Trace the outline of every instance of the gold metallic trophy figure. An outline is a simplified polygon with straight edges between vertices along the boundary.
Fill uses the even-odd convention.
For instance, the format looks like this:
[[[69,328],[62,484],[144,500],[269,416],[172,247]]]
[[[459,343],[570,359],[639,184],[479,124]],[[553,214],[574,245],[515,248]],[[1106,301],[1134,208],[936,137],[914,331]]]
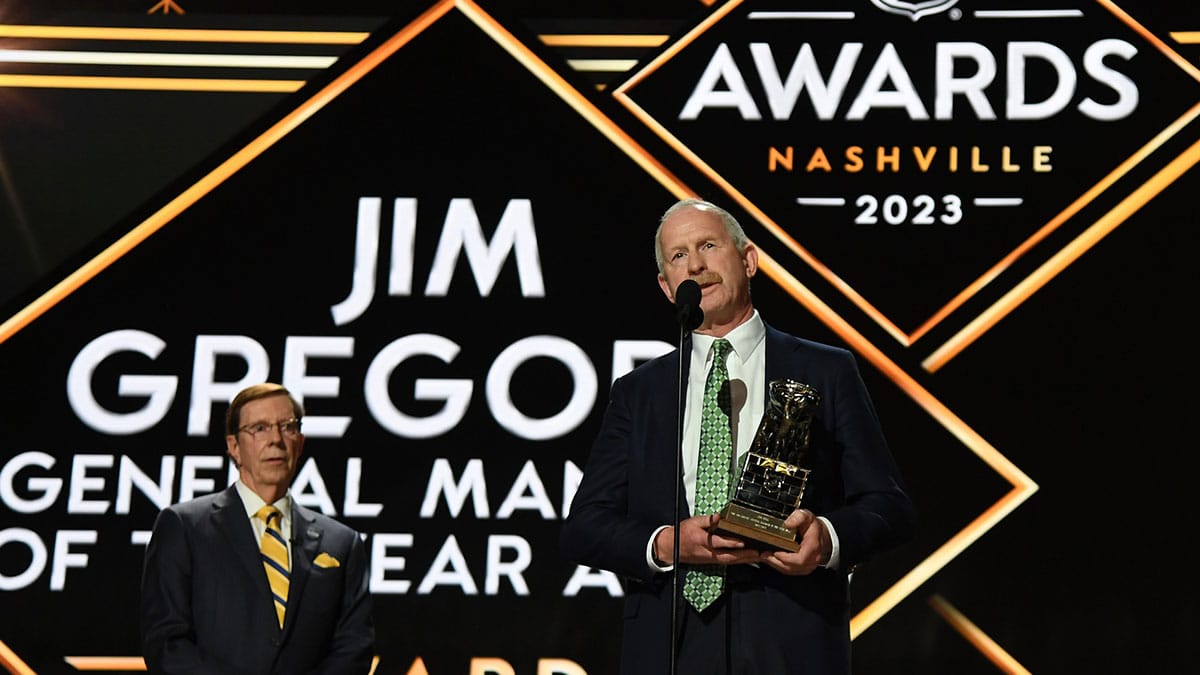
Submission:
[[[769,386],[767,406],[730,502],[722,511],[717,531],[742,538],[754,546],[795,551],[799,549],[796,533],[783,526],[784,521],[800,504],[810,470],[805,467],[812,416],[820,400],[819,394],[811,386],[787,379],[771,381]]]

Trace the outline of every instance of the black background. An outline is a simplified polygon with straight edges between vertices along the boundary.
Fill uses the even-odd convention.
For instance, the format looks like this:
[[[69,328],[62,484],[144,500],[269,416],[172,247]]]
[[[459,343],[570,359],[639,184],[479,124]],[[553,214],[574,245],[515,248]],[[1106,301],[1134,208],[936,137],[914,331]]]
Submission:
[[[197,335],[245,335],[265,347],[276,380],[288,336],[352,337],[354,356],[314,360],[309,373],[341,378],[340,395],[306,400],[309,415],[352,415],[343,438],[310,438],[306,447],[340,508],[346,456],[363,458],[362,499],[385,504],[378,518],[344,518],[361,532],[413,534],[402,577],[413,582],[407,594],[375,594],[380,673],[404,673],[420,657],[431,675],[467,672],[472,658],[503,658],[519,673],[535,673],[538,658],[568,658],[592,674],[615,671],[621,601],[596,588],[562,597],[572,570],[555,551],[567,463],[583,466],[612,377],[614,340],[672,340],[675,327],[654,281],[652,227],[675,196],[461,12],[450,12],[310,118],[79,289],[0,342],[0,459],[38,450],[57,459],[51,471],[22,471],[14,485],[40,474],[69,479],[73,456],[124,455],[153,477],[163,455],[218,455],[223,447],[216,404],[206,436],[186,433],[193,353]],[[611,86],[603,90],[535,36],[573,26],[667,26],[677,37],[713,10],[697,2],[582,3],[484,2],[479,5],[590,104],[699,195],[730,206],[757,244],[863,337],[857,343],[764,273],[754,283],[755,304],[774,327],[854,349],[922,519],[914,541],[867,564],[854,578],[854,609],[860,611],[1014,489],[879,365],[892,363],[1037,484],[1037,491],[956,555],[949,556],[854,641],[855,673],[984,673],[1002,670],[934,608],[939,601],[953,606],[1022,668],[1032,672],[1184,672],[1199,657],[1194,510],[1195,313],[1197,218],[1195,170],[1188,170],[936,372],[920,367],[931,351],[1196,140],[1192,123],[921,342],[903,346],[799,260],[717,186],[611,98]],[[184,0],[185,15],[145,14],[152,2],[22,3],[6,6],[2,23],[185,27],[244,26],[374,31],[362,45],[333,49],[342,59],[291,96],[0,87],[0,321],[14,315],[275,123],[430,6],[425,3],[287,3],[286,7]],[[37,673],[74,672],[63,656],[137,656],[137,586],[142,548],[129,543],[129,531],[149,529],[157,509],[135,489],[129,513],[68,514],[66,487],[51,507],[33,515],[0,507],[0,528],[32,529],[51,550],[55,530],[98,530],[87,568],[68,568],[64,591],[50,591],[49,568],[29,586],[0,594],[0,640]],[[594,365],[600,392],[588,418],[563,436],[531,442],[497,422],[483,393],[489,368],[504,348],[535,334],[559,336],[582,348]],[[856,284],[909,331],[978,270],[939,243],[916,246],[899,232],[836,250],[837,237],[796,235]],[[445,298],[424,293],[448,203],[470,198],[488,237],[510,199],[531,200],[546,295],[525,298],[510,259],[489,294],[481,294],[462,259]],[[96,394],[114,410],[138,407],[115,391],[120,374],[177,375],[179,391],[164,420],[143,434],[108,436],[84,425],[66,400],[67,371],[80,348],[105,332],[131,328],[155,334],[168,344],[158,359],[127,355],[96,370]],[[1140,78],[1140,115],[1122,125],[1099,129],[1052,120],[1015,132],[1063,148],[1068,166],[1103,174],[1197,101],[1200,86],[1121,25],[1107,22],[1157,63]],[[392,402],[413,416],[433,414],[438,406],[412,398],[417,378],[471,379],[474,391],[462,423],[433,439],[402,438],[387,432],[368,413],[362,383],[373,357],[396,339],[425,332],[461,347],[451,364],[427,357],[406,361],[389,380]],[[384,204],[376,296],[363,316],[335,327],[329,309],[349,294],[357,198],[380,197]],[[486,467],[489,513],[419,513],[431,469],[440,458],[460,472],[475,458]],[[527,416],[546,417],[564,406],[573,384],[560,362],[539,358],[518,369],[509,391]],[[419,199],[412,295],[386,295],[391,199]],[[532,549],[527,596],[503,582],[495,596],[482,592],[488,537],[523,536]],[[1122,8],[1195,68],[1200,50],[1169,38],[1171,31],[1200,30],[1200,14],[1188,4],[1161,1]],[[1074,172],[1035,183],[1026,234],[1096,181]],[[420,595],[416,585],[453,535],[480,593],[444,586]],[[534,465],[556,514],[550,519],[527,507],[502,520],[495,513],[525,464]],[[942,15],[918,21],[880,15],[863,41],[876,45],[900,21],[909,45],[951,38]],[[773,204],[791,196],[746,169],[750,198]],[[13,577],[28,564],[28,550],[12,544],[0,549],[0,574]],[[735,151],[741,132],[732,124],[726,133],[698,139],[718,153]],[[856,138],[892,138],[889,124],[868,119]],[[114,501],[116,468],[91,471],[110,481],[91,498]],[[227,381],[242,375],[234,359],[217,371]],[[1078,2],[1092,16],[1110,17],[1108,6]],[[954,138],[958,122],[944,122],[935,133]],[[867,18],[876,10],[865,0],[852,7]],[[907,245],[921,261],[894,260]]]

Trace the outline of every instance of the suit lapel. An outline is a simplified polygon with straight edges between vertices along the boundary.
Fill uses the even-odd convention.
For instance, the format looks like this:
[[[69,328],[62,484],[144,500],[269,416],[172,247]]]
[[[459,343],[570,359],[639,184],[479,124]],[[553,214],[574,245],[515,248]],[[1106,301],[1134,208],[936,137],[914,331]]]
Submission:
[[[215,528],[225,536],[232,550],[261,596],[260,606],[268,610],[272,621],[276,622],[274,611],[274,603],[261,559],[259,542],[255,540],[254,531],[248,520],[244,505],[234,486],[230,486],[214,502],[213,519]]]
[[[779,378],[779,368],[780,344],[775,338],[774,331],[764,323],[765,334],[764,341],[765,352],[763,389],[764,401],[769,400],[765,398],[769,393],[769,383],[773,380]]]
[[[794,378],[795,374],[791,372],[794,368],[795,364],[790,354],[792,350],[789,346],[786,334],[779,332],[764,323],[765,333],[765,377],[763,383],[763,402],[768,400],[770,382],[778,379],[790,377]]]
[[[660,393],[654,403],[657,409],[652,411],[643,419],[670,420],[679,415],[677,422],[681,426],[686,403],[680,404],[679,382],[683,381],[685,390],[690,371],[692,348],[692,338],[690,332],[685,338],[679,350],[673,353],[661,376],[670,384],[657,389]],[[650,475],[661,476],[665,479],[662,489],[674,492],[674,483],[670,482],[668,477],[676,474],[676,463],[682,471],[682,464],[677,458],[682,451],[678,437],[679,427],[673,424],[657,424],[652,427],[659,436],[650,447],[661,447],[674,448],[674,453],[664,455],[671,463],[661,467],[651,467]],[[691,514],[686,500],[685,491],[680,490],[678,504],[679,513],[685,517]],[[682,481],[682,475],[676,479]]]

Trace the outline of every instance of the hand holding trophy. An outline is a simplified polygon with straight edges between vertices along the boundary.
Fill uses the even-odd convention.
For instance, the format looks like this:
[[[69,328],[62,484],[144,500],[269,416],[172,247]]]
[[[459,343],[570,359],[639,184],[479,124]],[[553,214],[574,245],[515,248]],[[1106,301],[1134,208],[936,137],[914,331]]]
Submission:
[[[799,549],[796,533],[783,526],[786,518],[800,505],[810,469],[805,467],[812,417],[821,397],[813,387],[788,379],[774,380],[769,385],[767,406],[730,502],[721,512],[716,531],[741,538],[753,547],[794,551]]]

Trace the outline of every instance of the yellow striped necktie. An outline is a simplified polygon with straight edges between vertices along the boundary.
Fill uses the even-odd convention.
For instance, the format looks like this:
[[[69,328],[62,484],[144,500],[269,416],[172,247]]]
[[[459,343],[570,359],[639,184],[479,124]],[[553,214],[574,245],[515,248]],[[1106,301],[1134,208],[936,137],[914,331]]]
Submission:
[[[256,517],[265,521],[266,527],[261,542],[261,556],[273,596],[278,621],[281,629],[284,623],[290,578],[287,545],[281,531],[282,513],[273,505],[267,505],[258,510]]]

